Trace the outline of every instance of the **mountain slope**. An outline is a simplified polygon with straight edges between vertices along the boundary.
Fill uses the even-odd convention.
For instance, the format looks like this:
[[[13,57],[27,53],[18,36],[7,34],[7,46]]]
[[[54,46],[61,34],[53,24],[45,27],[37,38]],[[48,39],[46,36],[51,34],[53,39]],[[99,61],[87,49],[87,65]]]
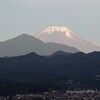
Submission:
[[[6,80],[7,79],[18,82],[47,82],[49,81],[54,82],[60,79],[62,80],[66,80],[71,79],[72,74],[74,80],[80,79],[82,82],[84,77],[85,80],[89,78],[89,77],[94,78],[94,76],[99,75],[100,73],[100,52],[96,53],[97,52],[93,52],[90,56],[90,54],[86,54],[79,52],[81,53],[69,54],[71,55],[66,55],[66,52],[65,55],[55,55],[50,57],[40,56],[34,53],[32,53],[22,56],[16,57],[4,58],[0,58],[0,79],[2,79],[2,78]],[[95,58],[97,58],[96,56],[98,53],[98,59]],[[84,84],[83,82],[82,84]]]
[[[53,90],[78,89],[100,89],[100,52],[95,52],[87,54],[81,52],[73,54],[68,55],[68,53],[65,53],[60,51],[60,52],[57,53],[57,52],[52,56],[46,57],[48,56],[42,56],[35,54],[37,53],[32,53],[25,55],[17,57],[8,57],[0,58],[0,95],[3,94],[7,93],[7,95],[11,93],[12,93],[13,95],[15,90],[15,94],[21,93],[25,93],[25,91],[21,91],[27,89],[29,93],[31,91],[37,92],[35,91],[47,91],[51,89]]]
[[[100,51],[100,47],[97,46],[89,42],[84,40],[77,35],[72,32],[72,31],[65,27],[62,27],[53,26],[49,27],[43,31],[36,35],[34,36],[37,38],[47,43],[47,42],[51,42],[63,44],[68,45],[72,47],[74,47],[80,50],[81,51],[85,52],[86,53],[94,51]]]
[[[2,42],[0,42],[0,57],[9,56],[17,56],[27,54],[31,52],[34,52],[41,55],[49,55],[57,51],[62,50],[62,51],[74,53],[80,51],[76,49],[65,45],[53,43],[47,43],[47,44],[36,38],[32,36],[25,34],[23,34],[15,38]]]

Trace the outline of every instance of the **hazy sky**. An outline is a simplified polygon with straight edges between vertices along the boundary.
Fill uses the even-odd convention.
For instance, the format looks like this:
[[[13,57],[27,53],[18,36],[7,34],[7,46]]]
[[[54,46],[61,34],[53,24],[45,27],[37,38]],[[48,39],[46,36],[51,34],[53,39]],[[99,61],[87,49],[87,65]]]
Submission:
[[[69,28],[75,33],[84,38],[98,45],[100,45],[100,0],[0,0],[0,41],[8,39],[14,37],[23,33],[25,33],[33,35],[43,30],[49,26],[65,26]]]

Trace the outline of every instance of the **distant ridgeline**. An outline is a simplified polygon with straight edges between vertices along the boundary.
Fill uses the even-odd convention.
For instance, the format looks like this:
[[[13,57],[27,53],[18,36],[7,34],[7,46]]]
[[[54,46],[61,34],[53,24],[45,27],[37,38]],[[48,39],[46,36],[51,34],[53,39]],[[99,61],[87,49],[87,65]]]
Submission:
[[[49,55],[55,52],[60,50],[66,52],[70,53],[74,53],[79,52],[79,50],[73,47],[68,46],[63,44],[55,43],[46,43],[32,36],[25,34],[23,34],[19,36],[9,40],[2,42],[0,42],[0,57],[2,57],[9,56],[7,57],[17,56],[24,55],[29,53],[34,52],[40,55]]]

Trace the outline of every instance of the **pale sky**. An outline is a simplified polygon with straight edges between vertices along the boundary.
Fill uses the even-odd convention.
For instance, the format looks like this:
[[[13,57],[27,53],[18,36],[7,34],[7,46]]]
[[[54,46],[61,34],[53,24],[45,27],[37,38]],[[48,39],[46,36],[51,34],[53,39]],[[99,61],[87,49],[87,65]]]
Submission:
[[[41,31],[50,26],[65,26],[71,29],[74,33],[87,40],[100,46],[100,5],[100,0],[0,0],[0,41],[3,41],[14,37],[19,35],[23,33],[27,33],[28,34],[33,35]]]

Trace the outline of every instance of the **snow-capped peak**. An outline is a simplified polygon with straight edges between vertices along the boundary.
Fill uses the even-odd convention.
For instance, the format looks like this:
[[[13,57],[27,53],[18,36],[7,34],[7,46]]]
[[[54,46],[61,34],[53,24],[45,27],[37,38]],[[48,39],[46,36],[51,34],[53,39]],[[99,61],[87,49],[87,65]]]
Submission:
[[[46,43],[51,42],[63,44],[73,47],[74,47],[80,50],[81,51],[85,52],[86,53],[94,51],[100,51],[100,47],[97,46],[83,39],[74,33],[69,29],[64,26],[60,27],[56,26],[53,26],[49,27],[43,31],[34,36],[37,38],[45,42]]]
[[[70,30],[63,26],[61,27],[54,26],[50,26],[52,27],[48,27],[47,30],[50,32],[48,33],[52,32],[50,33],[55,32],[66,32]]]
[[[41,34],[48,33],[50,35],[54,34],[55,33],[64,33],[67,37],[68,38],[72,38],[73,36],[73,32],[69,29],[64,26],[60,27],[56,26],[53,26],[49,27],[43,31],[41,32],[39,32],[41,33],[35,36],[37,37],[41,35]]]

